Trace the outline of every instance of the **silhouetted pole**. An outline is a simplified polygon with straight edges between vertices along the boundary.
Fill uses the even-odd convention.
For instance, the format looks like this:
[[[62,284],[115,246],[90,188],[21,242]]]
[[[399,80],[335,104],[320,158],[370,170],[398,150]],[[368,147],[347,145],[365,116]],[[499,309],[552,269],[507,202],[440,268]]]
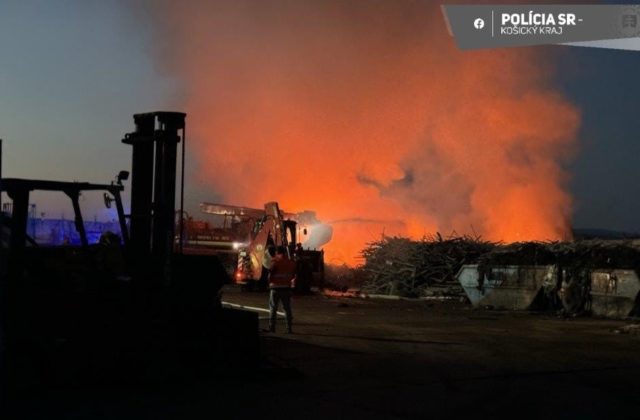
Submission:
[[[4,407],[5,403],[8,382],[6,344],[5,340],[7,311],[6,304],[6,287],[4,251],[2,244],[3,227],[2,226],[4,218],[2,215],[2,139],[0,139],[0,408]]]
[[[4,140],[0,139],[0,215],[2,211],[2,193],[1,195],[2,187],[2,143],[3,141]],[[0,249],[2,248],[1,246]]]
[[[185,174],[185,161],[186,139],[186,123],[183,127],[182,139],[181,156],[181,182],[180,203],[179,236],[179,249],[181,255],[183,253],[184,231],[184,196]]]
[[[2,207],[2,144],[3,140],[0,138],[0,229],[2,229],[2,220],[4,219],[2,215],[3,210]],[[3,248],[1,243],[2,239],[2,231],[0,231],[0,284],[2,281],[2,274],[4,271],[4,253]],[[1,289],[0,293],[2,293]]]

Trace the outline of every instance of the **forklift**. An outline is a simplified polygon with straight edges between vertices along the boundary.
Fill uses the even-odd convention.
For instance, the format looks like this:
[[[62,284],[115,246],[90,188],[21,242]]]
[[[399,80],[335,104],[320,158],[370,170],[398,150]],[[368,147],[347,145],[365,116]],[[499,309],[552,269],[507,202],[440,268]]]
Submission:
[[[3,396],[41,386],[50,387],[93,384],[132,384],[212,378],[224,367],[240,365],[247,370],[258,366],[259,354],[258,320],[256,314],[221,307],[221,286],[230,279],[214,255],[188,255],[182,252],[181,242],[175,243],[176,183],[178,145],[182,143],[182,172],[180,204],[184,193],[184,170],[185,114],[177,112],[153,112],[134,115],[135,131],[125,135],[122,142],[132,147],[130,214],[125,214],[122,195],[129,171],[121,171],[114,182],[102,184],[7,178],[0,179],[0,189],[12,202],[10,214],[2,214],[0,220],[0,374]],[[62,193],[71,200],[80,245],[40,246],[27,232],[30,192],[39,190]],[[89,244],[78,199],[86,191],[103,191],[106,205],[116,204],[120,234],[107,234],[97,243]]]

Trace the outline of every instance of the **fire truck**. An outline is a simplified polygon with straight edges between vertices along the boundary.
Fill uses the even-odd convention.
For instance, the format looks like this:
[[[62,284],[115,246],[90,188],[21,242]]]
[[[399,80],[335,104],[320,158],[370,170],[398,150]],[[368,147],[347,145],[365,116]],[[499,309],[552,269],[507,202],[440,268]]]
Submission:
[[[298,268],[296,289],[301,292],[308,292],[313,287],[321,287],[324,280],[324,251],[316,249],[331,239],[331,227],[321,223],[316,219],[315,212],[287,213],[282,211],[277,202],[269,202],[264,205],[264,209],[259,209],[212,203],[201,203],[200,208],[203,213],[228,217],[232,219],[238,238],[232,245],[237,251],[237,265],[233,276],[234,282],[249,290],[266,288],[268,270],[270,258],[268,251],[270,247],[284,246],[292,259],[296,260]]]

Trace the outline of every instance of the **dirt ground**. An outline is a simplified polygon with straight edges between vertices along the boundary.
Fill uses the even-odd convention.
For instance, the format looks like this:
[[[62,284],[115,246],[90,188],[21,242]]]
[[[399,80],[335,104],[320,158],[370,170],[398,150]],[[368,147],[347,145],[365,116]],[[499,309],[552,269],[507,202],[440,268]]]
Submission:
[[[67,401],[54,395],[43,401],[40,409],[25,406],[25,413],[51,414],[56,411],[66,418],[188,418],[335,419],[407,419],[476,417],[482,418],[640,418],[640,356],[640,335],[615,333],[630,321],[583,318],[564,319],[548,314],[521,313],[472,309],[468,304],[455,301],[415,301],[332,298],[316,295],[294,297],[294,334],[284,334],[284,321],[280,320],[278,333],[262,333],[263,366],[259,372],[233,374],[219,379],[216,385],[183,386],[172,389],[101,391],[100,398],[88,391],[86,397]],[[223,297],[224,302],[258,308],[267,308],[267,294],[243,293],[228,286]],[[261,328],[267,328],[267,314],[261,311]]]

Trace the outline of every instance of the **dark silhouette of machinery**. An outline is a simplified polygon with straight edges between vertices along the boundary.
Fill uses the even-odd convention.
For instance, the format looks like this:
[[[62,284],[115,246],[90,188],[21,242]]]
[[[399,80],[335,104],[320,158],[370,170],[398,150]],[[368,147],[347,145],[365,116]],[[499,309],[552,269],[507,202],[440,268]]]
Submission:
[[[219,290],[229,279],[215,255],[186,255],[175,243],[176,184],[178,145],[182,142],[182,169],[184,165],[185,113],[154,112],[134,115],[135,131],[124,136],[123,143],[132,146],[131,191],[131,212],[125,216],[121,195],[128,174],[125,170],[111,184],[15,179],[0,179],[0,188],[12,201],[12,214],[2,214],[0,234],[0,364],[3,390],[27,389],[39,383],[58,384],[112,381],[123,382],[170,380],[207,376],[225,366],[240,365],[248,369],[258,361],[258,322],[256,314],[221,308]],[[76,229],[81,239],[81,245],[39,246],[27,234],[29,195],[34,190],[58,191],[68,196],[73,205]],[[104,191],[105,204],[116,203],[121,235],[105,234],[97,244],[90,244],[87,240],[78,199],[82,191]]]

